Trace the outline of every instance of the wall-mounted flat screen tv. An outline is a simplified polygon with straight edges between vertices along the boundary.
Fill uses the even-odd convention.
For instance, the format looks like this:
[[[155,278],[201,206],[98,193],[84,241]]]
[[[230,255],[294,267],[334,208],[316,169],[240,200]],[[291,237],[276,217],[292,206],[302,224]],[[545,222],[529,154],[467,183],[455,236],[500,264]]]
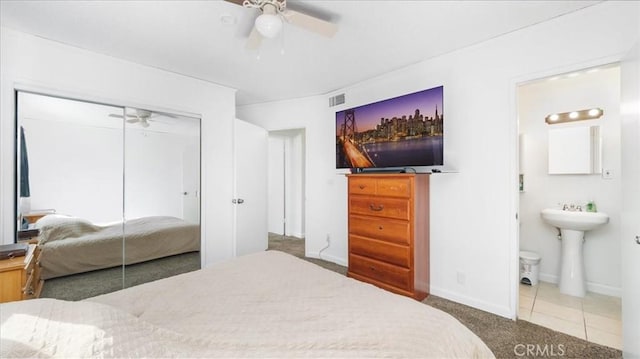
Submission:
[[[369,168],[400,168],[443,165],[443,124],[444,118],[443,95],[443,86],[433,88],[381,101],[341,111],[336,113],[336,168],[364,169]]]

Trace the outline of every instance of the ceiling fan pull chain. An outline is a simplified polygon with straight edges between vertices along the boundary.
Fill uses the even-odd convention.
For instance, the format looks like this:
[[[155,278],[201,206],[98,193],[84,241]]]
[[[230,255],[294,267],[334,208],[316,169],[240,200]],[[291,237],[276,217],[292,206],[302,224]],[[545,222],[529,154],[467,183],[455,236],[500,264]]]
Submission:
[[[285,54],[285,38],[284,40],[285,35],[285,31],[284,27],[281,31],[281,47],[280,54],[283,55]]]

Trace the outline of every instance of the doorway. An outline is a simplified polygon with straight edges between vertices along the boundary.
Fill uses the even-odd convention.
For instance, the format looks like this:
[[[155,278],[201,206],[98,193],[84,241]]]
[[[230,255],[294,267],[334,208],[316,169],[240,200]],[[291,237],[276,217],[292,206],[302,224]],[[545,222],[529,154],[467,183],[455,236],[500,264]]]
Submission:
[[[520,181],[519,204],[519,250],[533,252],[540,257],[538,281],[536,285],[519,284],[519,299],[518,318],[602,345],[622,350],[620,241],[621,233],[621,174],[620,68],[618,64],[610,64],[566,73],[520,84],[517,89],[517,99],[519,138],[519,171]],[[583,247],[584,269],[588,291],[584,298],[561,293],[558,288],[562,248],[557,229],[541,220],[540,211],[545,208],[562,208],[564,204],[582,208],[590,201],[596,202],[597,210],[609,214],[609,223],[586,233]],[[600,132],[602,169],[590,174],[549,174],[549,130],[574,127],[597,126]],[[605,112],[601,118],[560,124],[547,124],[544,117],[556,113],[577,111],[599,107]]]
[[[270,131],[268,138],[269,153],[268,166],[268,230],[271,236],[275,235],[285,238],[300,239],[304,238],[305,228],[305,129],[289,129],[285,130]]]

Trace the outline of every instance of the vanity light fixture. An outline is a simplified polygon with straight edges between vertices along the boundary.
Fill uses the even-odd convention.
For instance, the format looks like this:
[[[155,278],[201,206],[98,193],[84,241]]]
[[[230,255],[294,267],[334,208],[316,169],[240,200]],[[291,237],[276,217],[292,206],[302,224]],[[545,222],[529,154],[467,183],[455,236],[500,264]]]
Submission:
[[[592,109],[576,111],[561,113],[557,113],[551,114],[545,117],[545,122],[550,125],[554,124],[585,120],[591,120],[600,118],[604,113],[602,109],[598,108],[594,108]]]

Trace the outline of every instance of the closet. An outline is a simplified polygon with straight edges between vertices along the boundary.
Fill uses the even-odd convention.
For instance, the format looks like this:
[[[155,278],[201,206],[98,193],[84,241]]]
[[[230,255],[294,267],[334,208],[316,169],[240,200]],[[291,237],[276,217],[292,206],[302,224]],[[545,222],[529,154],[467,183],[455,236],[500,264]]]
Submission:
[[[200,119],[168,112],[78,100],[22,91],[16,92],[16,193],[15,197],[16,241],[29,241],[42,249],[40,262],[46,290],[49,278],[70,280],[83,277],[85,285],[95,284],[97,289],[93,294],[115,290],[140,282],[147,275],[137,273],[138,278],[127,278],[128,265],[188,253],[198,253],[200,248]],[[74,241],[83,248],[78,252],[63,252],[64,244]],[[189,232],[189,243],[177,243],[174,238],[185,237],[185,231]]]

